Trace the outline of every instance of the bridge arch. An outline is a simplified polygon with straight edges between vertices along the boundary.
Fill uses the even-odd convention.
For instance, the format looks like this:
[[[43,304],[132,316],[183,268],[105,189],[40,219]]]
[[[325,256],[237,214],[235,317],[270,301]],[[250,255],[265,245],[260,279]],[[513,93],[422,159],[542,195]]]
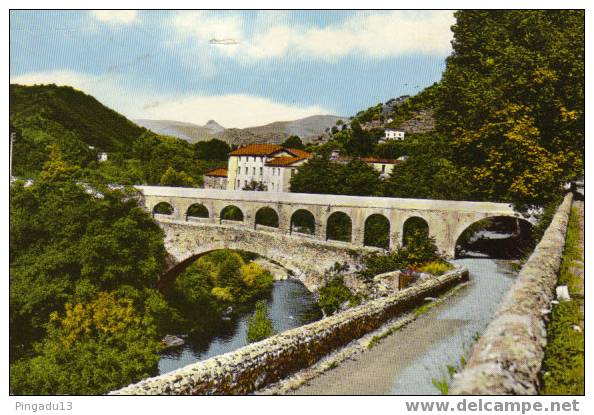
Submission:
[[[152,212],[154,214],[169,215],[173,215],[175,211],[174,207],[168,202],[164,201],[156,203],[153,207]]]
[[[279,228],[279,216],[276,210],[268,206],[264,206],[256,211],[255,220],[255,225],[261,225],[265,226]]]
[[[344,212],[340,211],[334,211],[328,218],[326,224],[326,240],[333,240],[345,242],[352,242],[352,227],[353,229],[352,221],[349,215]]]
[[[210,214],[209,210],[204,204],[200,203],[195,203],[191,205],[187,209],[186,213],[186,217],[206,218],[210,218]]]
[[[306,209],[297,209],[292,213],[290,221],[290,228],[291,232],[305,233],[306,234],[315,235],[316,227],[316,222],[313,213]]]
[[[239,207],[235,205],[231,204],[226,206],[221,210],[220,215],[220,220],[226,220],[230,221],[243,222],[245,218],[243,211]]]
[[[419,216],[411,216],[404,221],[402,228],[402,246],[407,246],[407,240],[411,237],[416,233],[420,233],[420,234],[428,237],[430,233],[428,221],[423,218]]]
[[[388,249],[390,245],[390,222],[388,218],[382,214],[375,213],[368,216],[365,221],[364,228],[364,245],[377,247],[385,249]]]
[[[502,259],[520,258],[527,251],[533,249],[536,243],[533,238],[534,224],[529,220],[516,216],[489,216],[475,221],[462,227],[455,235],[455,244],[454,257],[456,258],[479,255]]]

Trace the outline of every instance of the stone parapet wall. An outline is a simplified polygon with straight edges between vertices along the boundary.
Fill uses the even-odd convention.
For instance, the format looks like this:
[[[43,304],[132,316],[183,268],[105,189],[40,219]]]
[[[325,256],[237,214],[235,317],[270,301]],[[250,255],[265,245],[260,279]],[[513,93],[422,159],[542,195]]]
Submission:
[[[145,380],[110,393],[115,395],[195,395],[248,394],[313,364],[325,355],[378,328],[384,323],[402,314],[423,303],[426,297],[435,297],[468,278],[468,271],[462,268],[458,268],[438,277],[434,277],[399,292],[392,296],[371,301],[359,306],[310,324],[275,335],[260,342],[251,344],[235,351],[192,364],[164,375]]]
[[[469,395],[533,395],[538,393],[538,376],[541,369],[547,337],[546,330],[546,320],[550,313],[565,243],[565,238],[572,202],[572,195],[568,194],[558,209],[544,235],[532,254],[521,270],[514,284],[504,298],[487,329],[475,346],[466,366],[462,372],[455,377],[450,389],[450,394]]]

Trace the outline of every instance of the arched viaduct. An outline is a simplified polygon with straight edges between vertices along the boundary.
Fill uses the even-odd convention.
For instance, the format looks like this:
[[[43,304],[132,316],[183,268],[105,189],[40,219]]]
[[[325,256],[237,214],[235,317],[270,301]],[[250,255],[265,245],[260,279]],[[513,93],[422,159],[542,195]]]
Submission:
[[[371,215],[384,218],[389,227],[389,249],[397,249],[401,246],[404,225],[407,220],[414,217],[423,219],[428,226],[429,235],[434,238],[439,251],[449,257],[454,257],[457,239],[466,228],[483,218],[503,216],[521,218],[520,214],[514,211],[511,205],[502,203],[454,201],[310,194],[205,189],[151,186],[137,186],[143,195],[145,207],[152,212],[157,205],[163,203],[169,204],[173,211],[170,215],[154,214],[166,233],[166,248],[178,263],[207,251],[224,248],[248,250],[278,262],[306,280],[311,273],[311,281],[302,281],[311,288],[315,288],[320,274],[337,262],[358,265],[361,254],[377,248],[365,247],[366,224]],[[351,233],[350,242],[328,241],[328,222],[338,211],[350,219]],[[300,232],[293,222],[297,211],[310,213],[316,223],[311,235]],[[256,219],[258,212],[265,208],[272,209],[276,220],[275,226],[264,226],[257,223]],[[221,213],[230,206],[235,206],[240,212],[241,221],[224,220]],[[203,213],[198,217],[187,215],[191,206],[199,206]]]

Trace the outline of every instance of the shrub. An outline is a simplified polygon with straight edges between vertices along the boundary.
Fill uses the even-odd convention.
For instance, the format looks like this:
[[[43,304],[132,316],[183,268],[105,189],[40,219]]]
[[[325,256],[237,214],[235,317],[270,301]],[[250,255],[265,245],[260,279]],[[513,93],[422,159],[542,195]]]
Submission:
[[[249,343],[257,342],[273,335],[274,331],[271,320],[268,316],[267,311],[267,306],[265,301],[262,300],[257,302],[255,312],[248,322],[247,333],[247,338]]]
[[[344,284],[343,278],[339,276],[336,276],[319,290],[319,299],[318,304],[325,314],[329,315],[333,314],[340,309],[340,307],[344,302],[348,301],[350,306],[354,306],[359,304],[360,300],[357,296],[353,295],[349,289]]]
[[[434,275],[441,275],[453,268],[453,266],[447,262],[439,260],[437,261],[432,261],[425,264],[416,269],[420,272],[428,273]]]

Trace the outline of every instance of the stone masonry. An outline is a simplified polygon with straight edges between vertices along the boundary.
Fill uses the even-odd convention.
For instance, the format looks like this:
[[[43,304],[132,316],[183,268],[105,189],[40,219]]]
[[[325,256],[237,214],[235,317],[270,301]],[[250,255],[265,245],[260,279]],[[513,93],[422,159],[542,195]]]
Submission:
[[[311,365],[332,351],[378,328],[384,323],[423,303],[426,297],[435,297],[468,278],[468,273],[466,269],[458,268],[441,276],[431,278],[388,297],[378,299],[307,325],[278,334],[259,342],[243,347],[238,350],[195,363],[166,374],[145,380],[110,393],[114,395],[235,395],[248,394]]]
[[[572,195],[568,194],[559,208],[541,240],[528,260],[522,268],[514,284],[504,298],[487,329],[475,346],[466,366],[462,372],[456,376],[450,388],[450,394],[467,395],[534,395],[538,393],[538,377],[543,359],[547,336],[546,331],[546,320],[550,312],[565,242],[566,231],[572,203]]]

